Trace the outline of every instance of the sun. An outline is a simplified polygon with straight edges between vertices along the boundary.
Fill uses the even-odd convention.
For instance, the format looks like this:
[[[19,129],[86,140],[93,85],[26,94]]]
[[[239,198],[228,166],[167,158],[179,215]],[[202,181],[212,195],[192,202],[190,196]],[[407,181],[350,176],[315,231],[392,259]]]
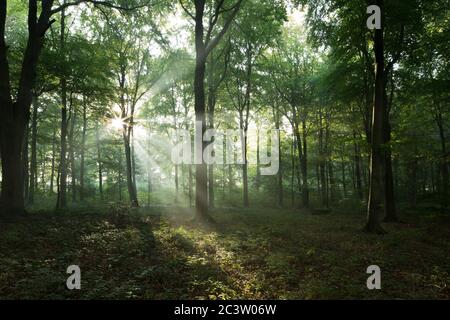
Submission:
[[[111,127],[116,130],[120,130],[123,129],[124,123],[123,119],[122,119],[118,117],[117,118],[113,118],[111,121]]]

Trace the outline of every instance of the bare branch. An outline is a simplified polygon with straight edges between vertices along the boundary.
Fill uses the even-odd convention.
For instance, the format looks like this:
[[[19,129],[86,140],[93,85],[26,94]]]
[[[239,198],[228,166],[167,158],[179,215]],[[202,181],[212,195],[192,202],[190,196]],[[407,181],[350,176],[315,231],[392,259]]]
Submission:
[[[215,48],[227,31],[231,24],[234,18],[238,12],[242,3],[242,0],[238,0],[232,12],[226,21],[224,25],[220,31],[206,46],[206,57],[211,51],[211,50]]]
[[[184,6],[183,1],[184,0],[179,0],[179,2],[182,8],[185,12],[187,15],[191,17],[191,19],[195,20],[195,18],[193,14],[189,12],[189,10]]]

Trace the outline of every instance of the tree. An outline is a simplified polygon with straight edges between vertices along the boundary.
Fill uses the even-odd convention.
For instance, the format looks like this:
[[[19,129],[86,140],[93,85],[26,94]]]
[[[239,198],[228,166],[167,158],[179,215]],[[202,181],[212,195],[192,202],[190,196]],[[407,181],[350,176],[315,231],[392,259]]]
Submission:
[[[22,154],[25,132],[30,116],[30,108],[32,100],[32,93],[35,83],[38,60],[44,44],[45,35],[47,31],[56,20],[51,17],[71,6],[85,2],[125,10],[132,10],[132,6],[121,7],[113,2],[92,0],[69,2],[54,7],[54,0],[42,0],[40,7],[37,0],[30,0],[28,6],[28,15],[27,19],[28,29],[28,37],[23,55],[17,87],[17,91],[12,90],[10,67],[7,53],[8,49],[5,39],[5,31],[7,11],[7,1],[1,1],[0,6],[0,113],[2,120],[0,128],[0,150],[2,162],[2,184],[1,205],[8,216],[20,215],[25,213]]]
[[[204,0],[193,0],[195,14],[191,13],[188,8],[183,5],[183,0],[180,0],[180,4],[188,15],[194,20],[195,26],[195,42],[196,62],[194,76],[195,114],[196,122],[196,137],[201,137],[202,142],[200,150],[197,151],[199,157],[195,175],[196,187],[196,220],[210,222],[213,220],[208,213],[207,196],[207,166],[203,158],[203,151],[206,146],[202,138],[206,130],[206,113],[205,90],[205,72],[207,59],[212,50],[217,46],[229,28],[233,20],[240,8],[242,0],[237,0],[235,3],[231,4],[224,0],[215,0],[210,3]],[[205,28],[204,21],[205,13],[209,13],[209,25]],[[220,20],[222,20],[222,26],[217,25]]]

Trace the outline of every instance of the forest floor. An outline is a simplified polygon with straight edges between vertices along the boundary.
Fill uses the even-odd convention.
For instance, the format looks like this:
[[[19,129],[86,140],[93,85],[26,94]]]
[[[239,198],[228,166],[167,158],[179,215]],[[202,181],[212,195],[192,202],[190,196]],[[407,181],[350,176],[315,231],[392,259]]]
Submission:
[[[192,225],[188,209],[160,208],[125,214],[81,210],[64,213],[36,213],[13,223],[0,223],[0,298],[7,299],[225,299],[373,299],[393,298],[408,299],[450,299],[450,216],[432,212],[402,211],[402,217],[406,222],[401,224],[385,225],[388,235],[369,235],[361,232],[364,221],[364,213],[349,213],[344,211],[318,215],[292,210],[216,209],[213,215],[218,227],[206,228]],[[366,286],[367,275],[366,270],[369,265],[378,265],[381,269],[382,290],[368,290]],[[81,290],[66,290],[67,267],[74,264],[81,267]]]

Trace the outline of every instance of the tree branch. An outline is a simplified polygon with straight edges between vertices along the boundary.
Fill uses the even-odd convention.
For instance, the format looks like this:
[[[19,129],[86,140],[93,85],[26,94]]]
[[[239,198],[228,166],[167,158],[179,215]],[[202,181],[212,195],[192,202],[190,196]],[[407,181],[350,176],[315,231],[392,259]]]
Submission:
[[[145,4],[138,5],[130,7],[124,7],[119,5],[115,5],[115,4],[109,1],[95,0],[76,0],[72,2],[70,2],[64,3],[64,4],[52,10],[51,11],[51,15],[55,14],[59,12],[68,7],[78,5],[82,3],[90,3],[94,5],[99,5],[119,10],[124,11],[130,11],[138,9],[146,6],[151,2],[149,1],[145,2]]]
[[[210,53],[212,49],[214,49],[225,34],[230,26],[234,18],[238,12],[242,3],[243,0],[238,0],[238,1],[235,5],[233,10],[231,14],[226,21],[224,25],[218,34],[207,44],[206,43],[206,48],[205,53],[206,51],[206,56]]]

